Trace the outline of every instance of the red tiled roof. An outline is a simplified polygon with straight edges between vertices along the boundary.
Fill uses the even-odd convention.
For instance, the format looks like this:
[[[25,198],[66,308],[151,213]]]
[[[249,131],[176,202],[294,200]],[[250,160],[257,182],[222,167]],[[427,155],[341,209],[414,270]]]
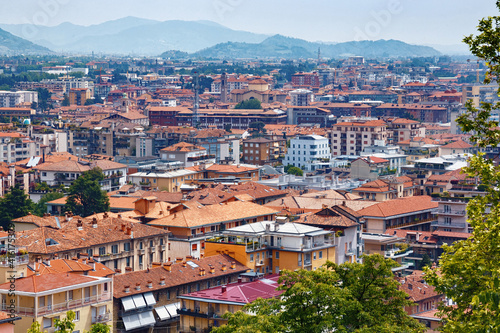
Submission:
[[[433,202],[431,196],[414,196],[412,197],[408,197],[395,199],[382,202],[376,204],[358,211],[359,214],[363,216],[382,217],[388,217],[397,215],[411,213],[435,208],[439,207],[437,202]]]

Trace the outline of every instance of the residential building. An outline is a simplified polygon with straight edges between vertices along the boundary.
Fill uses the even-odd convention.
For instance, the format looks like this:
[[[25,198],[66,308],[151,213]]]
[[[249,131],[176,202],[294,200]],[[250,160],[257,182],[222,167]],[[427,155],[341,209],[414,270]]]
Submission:
[[[286,217],[277,217],[275,222],[268,220],[250,223],[231,228],[216,234],[205,242],[205,255],[226,254],[258,273],[271,274],[278,274],[281,269],[294,270],[300,269],[314,270],[320,267],[328,261],[336,261],[336,248],[335,237],[327,230],[298,223],[286,222]]]
[[[218,255],[201,259],[194,259],[190,256],[177,258],[172,262],[154,262],[151,269],[134,272],[128,272],[115,276],[113,293],[114,303],[113,331],[118,332],[146,330],[154,330],[170,332],[184,332],[183,326],[179,324],[179,314],[187,309],[181,305],[178,298],[182,294],[205,290],[212,287],[236,282],[241,274],[246,272],[248,268],[226,255]],[[203,314],[199,310],[197,319],[206,317],[199,317]]]
[[[74,88],[69,90],[69,101],[70,105],[81,105],[79,106],[85,105],[86,101],[92,97],[92,93],[90,89],[86,88]]]
[[[31,157],[40,155],[41,153],[40,143],[36,141],[32,140],[24,135],[16,132],[2,132],[0,135],[0,162],[11,164]]]
[[[263,138],[253,138],[251,139],[243,140],[242,158],[242,162],[251,164],[262,165],[271,162],[271,153],[272,145],[273,141]]]
[[[68,152],[68,143],[67,132],[54,130],[53,133],[31,133],[31,138],[36,142],[42,145],[48,146],[49,152]],[[33,156],[40,155],[38,154],[34,155],[29,156]]]
[[[302,135],[290,140],[290,145],[283,161],[284,165],[291,165],[305,170],[307,166],[311,166],[311,161],[318,160],[325,160],[329,161],[331,158],[331,154],[328,139],[324,137],[316,135]]]
[[[45,258],[63,258],[67,259],[78,257],[83,254],[100,262],[112,269],[119,269],[123,271],[128,267],[133,270],[141,270],[151,266],[151,262],[165,261],[168,256],[168,233],[163,230],[120,218],[110,217],[106,213],[100,218],[93,217],[83,219],[68,215],[63,218],[55,218],[55,225],[50,221],[43,226],[33,229],[16,232],[16,246],[26,248],[32,261],[35,261],[38,256]]]
[[[458,140],[441,146],[439,148],[439,154],[440,156],[444,155],[463,154],[472,154],[473,152],[474,147],[470,144],[462,140]]]
[[[409,295],[409,299],[413,301],[413,305],[404,307],[407,314],[412,316],[432,310],[437,310],[439,306],[445,302],[445,298],[444,294],[441,294],[436,291],[434,286],[428,285],[424,279],[424,272],[420,270],[415,270],[409,275],[398,279],[400,285],[398,289],[403,291]]]
[[[448,116],[448,110],[444,107],[432,105],[416,104],[391,104],[395,102],[391,102],[375,107],[372,111],[372,116],[377,117],[403,117],[406,115],[410,115],[419,122],[436,123],[446,123],[449,121]]]
[[[321,128],[322,127],[327,127],[329,122],[329,117],[332,113],[328,110],[320,107],[314,106],[289,106],[286,113],[287,117],[286,124],[291,125],[319,124]]]
[[[404,176],[399,177],[391,177],[383,179],[379,179],[365,183],[359,187],[352,190],[352,194],[356,194],[367,200],[371,200],[380,202],[404,197],[410,197],[416,194],[418,188],[411,178]]]
[[[9,119],[9,121],[12,121],[12,118],[25,119],[31,119],[32,116],[36,114],[36,110],[30,108],[20,107],[0,107],[0,117],[5,117]]]
[[[128,175],[128,180],[134,184],[141,187],[142,189],[151,190],[163,190],[171,192],[177,192],[181,191],[182,187],[193,184],[204,175],[198,171],[176,167],[172,169],[170,168],[164,168],[156,166],[151,166],[153,167],[141,168],[138,172]]]
[[[413,120],[402,118],[397,118],[393,119],[388,119],[387,121],[388,141],[396,144],[401,141],[410,140],[415,137],[425,137],[425,126],[420,123],[420,122]]]
[[[330,207],[326,206],[317,212],[299,215],[298,219],[293,222],[297,223],[301,223],[326,230],[335,235],[336,253],[335,263],[340,264],[347,262],[360,262],[363,251],[363,244],[361,236],[362,232],[362,226],[360,222],[359,215],[344,202],[343,204]]]
[[[3,108],[15,107],[21,104],[26,103],[30,104],[38,102],[38,93],[35,91],[0,91],[0,107]]]
[[[50,186],[57,186],[61,185],[70,186],[82,173],[97,167],[101,169],[104,175],[104,179],[99,182],[102,190],[109,192],[117,190],[126,183],[127,166],[119,163],[108,160],[101,160],[87,161],[81,160],[77,161],[73,160],[65,160],[60,162],[50,163],[43,163],[35,167],[39,181],[41,182],[45,182]]]
[[[304,72],[300,72],[292,75],[292,80],[291,82],[293,87],[300,88],[315,89],[317,90],[320,86],[320,78],[317,72],[306,73]]]
[[[498,93],[498,84],[494,83],[486,85],[478,83],[473,84],[467,84],[462,87],[462,104],[465,105],[467,101],[472,101],[473,106],[477,108],[482,102],[491,103],[495,103],[499,101]]]
[[[368,232],[373,233],[383,233],[388,229],[396,229],[401,228],[406,229],[427,231],[431,230],[431,223],[437,219],[436,215],[438,208],[438,204],[432,201],[430,196],[411,196],[413,197],[400,198],[381,202],[356,212],[365,219],[364,229]]]
[[[360,155],[365,148],[366,147],[373,146],[379,143],[385,144],[388,138],[387,125],[383,120],[370,120],[368,121],[359,121],[338,123],[334,125],[330,133],[330,144],[332,148],[332,153],[334,156],[341,155]]]
[[[180,142],[178,143],[160,150],[160,156],[162,160],[169,161],[178,161],[182,162],[184,167],[191,167],[197,165],[210,163],[211,164],[215,163],[215,155],[209,155],[204,147],[199,146],[192,144],[184,142]]]
[[[390,161],[385,159],[373,156],[363,156],[358,158],[351,163],[350,174],[351,179],[362,179],[372,181],[377,179],[381,176],[392,175],[396,175],[397,169],[390,168]]]
[[[470,154],[455,154],[453,155],[444,155],[439,157],[435,157],[420,159],[415,161],[413,165],[408,165],[402,166],[402,170],[408,175],[418,175],[433,174],[440,175],[445,173],[451,171],[457,170],[467,166],[467,160],[470,156]]]
[[[379,233],[363,232],[362,237],[364,244],[365,253],[369,255],[372,254],[379,254],[388,259],[391,259],[397,262],[399,266],[392,269],[393,272],[403,272],[415,267],[414,266],[414,262],[408,257],[412,255],[413,251],[411,247],[402,248],[405,241],[405,239],[396,235]]]
[[[15,280],[15,295],[10,290],[11,281],[0,285],[0,292],[2,300],[2,311],[9,311],[12,306],[15,314],[23,319],[16,322],[16,332],[27,332],[34,320],[41,325],[43,331],[55,332],[54,324],[56,319],[62,319],[68,310],[75,312],[76,317],[74,321],[76,331],[89,331],[91,325],[97,323],[110,323],[110,318],[108,314],[112,311],[112,296],[113,280],[109,277],[100,277],[63,272],[61,273],[43,274],[20,278]]]
[[[15,333],[14,328],[15,330],[15,321],[19,320],[23,319],[22,318],[16,315],[11,316],[11,314],[10,313],[1,311],[0,314],[0,330],[1,332],[10,333]]]
[[[224,180],[236,182],[236,183],[243,182],[252,181],[256,181],[260,180],[260,167],[255,166],[246,164],[245,165],[239,164],[214,164],[208,167],[202,166],[193,167],[187,169],[192,170],[197,170],[203,172],[203,178],[199,178],[198,181],[199,184],[206,183],[220,182]]]
[[[210,331],[212,327],[218,327],[228,322],[223,316],[227,312],[234,313],[241,310],[246,305],[254,301],[258,298],[262,298],[266,299],[278,297],[284,292],[276,289],[280,286],[278,282],[279,275],[268,276],[268,277],[247,282],[240,279],[235,283],[215,287],[201,291],[196,291],[178,296],[181,301],[179,313],[180,313],[180,331],[187,332],[194,329],[197,331]]]
[[[312,91],[304,89],[298,89],[291,91],[289,94],[291,98],[291,105],[296,106],[307,106],[311,105],[314,101],[314,95]]]
[[[170,258],[179,257],[188,254],[196,258],[201,258],[203,254],[209,256],[205,249],[207,238],[212,237],[214,233],[247,223],[259,222],[274,219],[277,211],[271,208],[244,201],[234,201],[230,202],[226,202],[219,204],[204,206],[196,202],[185,202],[177,207],[171,209],[169,215],[148,222],[148,225],[163,229],[167,229],[171,234],[169,237],[169,254]]]

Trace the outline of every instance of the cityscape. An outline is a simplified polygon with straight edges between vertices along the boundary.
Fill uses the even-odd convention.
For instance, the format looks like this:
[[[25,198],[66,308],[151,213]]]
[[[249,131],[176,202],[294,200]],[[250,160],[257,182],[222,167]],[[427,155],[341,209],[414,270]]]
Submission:
[[[500,2],[481,0],[475,6],[461,1],[435,4],[386,1],[349,4],[298,1],[265,3],[234,0],[193,1],[189,4],[157,1],[112,3],[26,0],[26,4],[4,4],[0,20],[0,333],[28,333],[325,332],[495,332],[500,328],[499,178],[500,135],[499,41]]]

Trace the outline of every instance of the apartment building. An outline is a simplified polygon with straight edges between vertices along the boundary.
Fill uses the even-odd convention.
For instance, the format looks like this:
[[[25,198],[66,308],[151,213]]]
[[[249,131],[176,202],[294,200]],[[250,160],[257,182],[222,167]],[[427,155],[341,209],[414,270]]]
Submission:
[[[15,332],[27,332],[34,321],[38,321],[43,331],[55,332],[54,324],[56,319],[62,319],[68,310],[75,312],[75,331],[89,331],[91,325],[97,323],[110,323],[109,313],[112,309],[112,295],[113,281],[111,277],[102,277],[92,276],[75,273],[63,272],[48,274],[41,274],[37,272],[31,276],[15,279],[15,294],[10,291],[11,281],[0,285],[0,293],[2,300],[2,311],[9,311],[13,309],[17,316],[21,316],[21,320],[16,321]]]
[[[151,266],[152,262],[165,261],[168,256],[168,233],[163,230],[138,223],[132,222],[128,219],[117,218],[109,216],[105,213],[101,218],[92,217],[83,219],[78,217],[67,216],[62,218],[55,218],[55,223],[49,224],[33,229],[16,232],[16,246],[23,247],[29,252],[30,260],[35,261],[39,255],[44,258],[63,258],[67,259],[79,257],[82,253],[114,270],[118,269],[125,271],[126,266],[133,270],[141,270]]]
[[[388,139],[387,124],[381,120],[370,120],[366,121],[345,122],[334,124],[329,135],[330,140],[330,144],[332,151],[332,155],[336,156],[341,155],[360,155],[363,150],[367,147],[376,145],[378,143],[385,143]]]
[[[215,155],[209,155],[207,151],[204,147],[184,142],[180,142],[171,146],[164,148],[160,150],[160,156],[162,160],[167,161],[178,161],[182,163],[184,167],[191,167],[197,165],[211,163],[211,164],[215,163]]]
[[[30,104],[34,102],[37,103],[38,101],[38,93],[35,91],[0,91],[0,107],[4,107],[8,108],[11,107],[15,107],[23,103],[28,103]]]
[[[0,135],[0,162],[8,163],[8,164],[17,162],[26,159],[28,159],[33,156],[37,156],[41,154],[40,143],[32,140],[22,134],[15,132],[10,133],[8,132],[2,132]]]
[[[387,129],[389,137],[388,141],[396,144],[402,141],[410,140],[416,137],[425,137],[425,126],[420,123],[420,122],[413,120],[402,118],[398,118],[394,119],[387,119]]]
[[[246,305],[260,297],[266,299],[278,297],[284,292],[276,289],[280,286],[278,282],[279,277],[277,274],[263,278],[244,282],[243,279],[238,279],[239,282],[215,287],[201,291],[195,291],[185,294],[179,296],[180,301],[180,324],[179,329],[186,332],[195,329],[198,331],[210,331],[212,327],[218,327],[228,322],[223,317],[224,313],[229,312],[234,313],[241,310]]]
[[[81,105],[79,106],[85,105],[86,101],[92,97],[92,94],[90,89],[86,88],[74,88],[69,90],[69,99],[70,105]]]
[[[286,222],[286,217],[279,217],[275,220],[268,220],[246,224],[231,228],[216,234],[205,242],[205,255],[226,254],[258,273],[269,274],[278,273],[284,269],[293,271],[299,269],[313,270],[319,268],[329,260],[335,262],[336,258],[336,246],[335,239],[329,231],[303,224]]]
[[[412,179],[406,176],[402,176],[400,177],[390,177],[386,179],[379,179],[365,183],[359,187],[352,190],[352,193],[358,195],[367,200],[371,200],[380,202],[404,197],[411,197],[417,193],[418,186],[414,183]]]
[[[203,254],[210,256],[205,251],[206,239],[212,237],[214,233],[247,223],[258,222],[273,219],[278,211],[274,209],[249,202],[241,201],[234,201],[211,205],[203,206],[199,203],[190,201],[171,209],[169,215],[148,222],[148,225],[163,229],[168,229],[171,233],[169,240],[169,257],[174,258],[188,254],[196,258],[201,258]]]
[[[273,146],[273,141],[263,138],[255,138],[251,139],[243,140],[242,158],[242,162],[245,163],[260,165],[270,163]]]
[[[312,168],[312,161],[321,160],[329,161],[331,158],[331,154],[328,139],[324,137],[316,135],[302,135],[290,140],[290,145],[283,161],[284,165],[289,165],[310,171]]]
[[[183,294],[200,291],[216,286],[224,285],[236,282],[241,274],[246,272],[248,268],[226,255],[217,255],[200,259],[195,259],[189,256],[176,258],[173,262],[155,262],[149,270],[129,272],[115,276],[113,293],[114,301],[114,309],[113,328],[114,332],[149,330],[171,332],[185,332],[183,325],[179,325],[179,320],[183,313],[186,314],[186,306],[182,306],[178,297]],[[202,312],[198,311],[197,321],[204,316]],[[194,314],[196,308],[191,308]]]
[[[99,182],[102,190],[109,192],[117,190],[126,183],[127,167],[126,165],[108,160],[96,160],[92,161],[80,160],[63,160],[63,161],[52,163],[43,163],[33,168],[37,173],[37,177],[40,182],[45,182],[50,186],[57,186],[61,185],[70,186],[82,173],[97,167],[101,169],[104,175],[104,179]]]

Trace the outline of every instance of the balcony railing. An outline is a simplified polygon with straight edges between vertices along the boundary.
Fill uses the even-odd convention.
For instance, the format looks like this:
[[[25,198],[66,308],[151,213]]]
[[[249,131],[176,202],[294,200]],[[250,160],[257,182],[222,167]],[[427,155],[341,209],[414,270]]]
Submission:
[[[29,255],[27,254],[25,255],[18,256],[12,257],[4,256],[0,257],[0,267],[4,267],[15,266],[24,264],[28,264],[29,260]]]
[[[464,216],[466,215],[466,211],[464,210],[438,210],[439,215],[440,214],[447,215]]]
[[[463,222],[464,223],[451,222],[437,221],[433,221],[431,224],[431,226],[449,228],[462,228],[462,229],[466,228],[467,223]]]
[[[65,312],[72,309],[78,308],[92,304],[110,301],[113,299],[110,293],[104,293],[99,295],[87,297],[81,298],[83,299],[72,300],[62,303],[58,303],[45,306],[39,307],[37,312],[34,307],[15,307],[15,314],[23,316],[35,316],[35,312],[39,316],[61,312]],[[12,310],[8,307],[8,304],[2,304],[2,311],[8,311]]]
[[[92,324],[98,323],[102,323],[107,322],[111,320],[110,318],[110,314],[109,312],[104,314],[95,316],[92,317]]]
[[[396,249],[391,249],[384,252],[386,258],[392,258],[390,259],[405,257],[413,253],[413,249],[412,248],[408,248],[404,250],[398,249],[400,248],[394,248]]]
[[[389,228],[394,228],[392,229],[400,228],[413,225],[421,224],[423,223],[435,221],[438,218],[436,217],[432,217],[430,218],[419,220],[415,220],[398,224],[387,226]]]

